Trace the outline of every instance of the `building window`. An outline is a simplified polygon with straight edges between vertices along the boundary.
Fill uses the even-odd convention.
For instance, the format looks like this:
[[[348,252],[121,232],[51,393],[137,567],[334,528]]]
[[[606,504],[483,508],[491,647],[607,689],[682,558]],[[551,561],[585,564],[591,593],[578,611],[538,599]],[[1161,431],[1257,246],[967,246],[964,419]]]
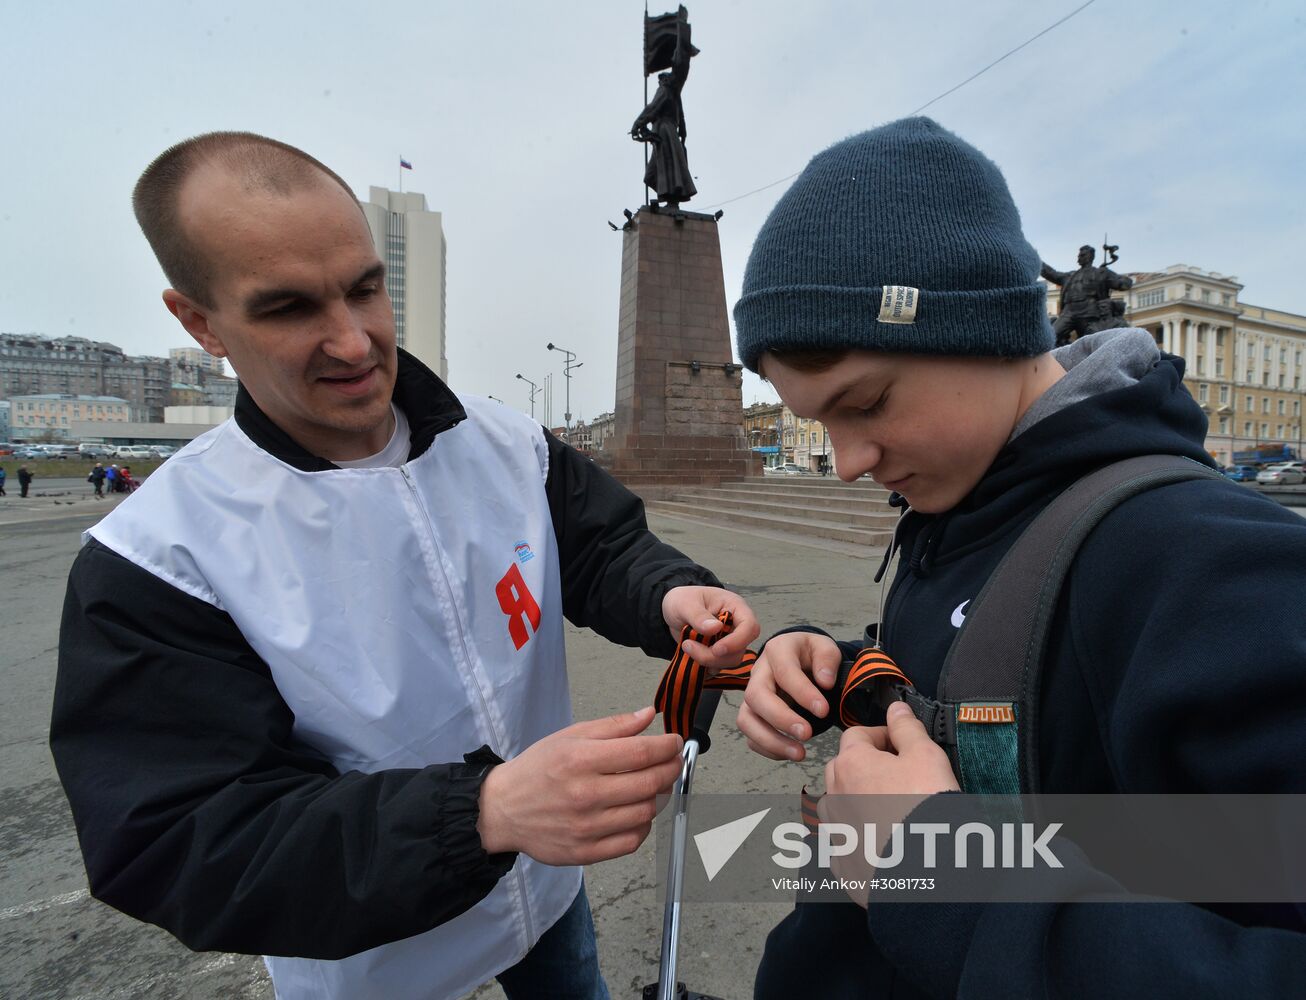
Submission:
[[[1204,303],[1209,303],[1211,300],[1211,293],[1209,289],[1203,289],[1201,293],[1201,298]]]
[[[1221,417],[1219,423],[1219,433],[1224,434],[1228,434],[1228,429],[1229,421],[1227,417]]]
[[[1221,301],[1224,306],[1228,307],[1232,305],[1232,293],[1222,293]]]
[[[1280,398],[1278,401],[1277,413],[1281,416],[1285,415],[1286,411],[1286,401]]]
[[[1224,359],[1222,356],[1218,356],[1215,360],[1215,377],[1224,377]]]
[[[1198,401],[1203,404],[1207,403],[1209,399],[1209,387],[1206,383],[1199,384]]]
[[[1261,412],[1264,414],[1270,414],[1270,399],[1267,397],[1262,397],[1262,405]]]
[[[1268,437],[1268,431],[1269,425],[1265,422],[1260,423],[1260,436],[1264,438]]]
[[[1245,411],[1250,413],[1254,411],[1254,397],[1249,395],[1245,397]]]
[[[1301,414],[1301,401],[1294,401],[1293,406],[1293,416],[1298,418]]]
[[[1228,385],[1220,385],[1219,400],[1222,405],[1227,405],[1229,401],[1230,390]]]
[[[1252,428],[1253,426],[1251,422],[1245,422],[1243,434],[1247,437],[1251,437],[1252,433]]]
[[[1138,297],[1138,307],[1143,308],[1163,304],[1165,300],[1165,288],[1160,289],[1155,289],[1140,293]]]

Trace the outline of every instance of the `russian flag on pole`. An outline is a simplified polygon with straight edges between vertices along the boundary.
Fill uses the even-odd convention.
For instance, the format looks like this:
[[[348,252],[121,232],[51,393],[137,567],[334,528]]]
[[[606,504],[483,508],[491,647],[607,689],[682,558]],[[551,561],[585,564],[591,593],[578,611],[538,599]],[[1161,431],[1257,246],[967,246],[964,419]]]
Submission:
[[[411,170],[413,169],[412,165],[407,161],[401,157],[399,163],[401,168]]]

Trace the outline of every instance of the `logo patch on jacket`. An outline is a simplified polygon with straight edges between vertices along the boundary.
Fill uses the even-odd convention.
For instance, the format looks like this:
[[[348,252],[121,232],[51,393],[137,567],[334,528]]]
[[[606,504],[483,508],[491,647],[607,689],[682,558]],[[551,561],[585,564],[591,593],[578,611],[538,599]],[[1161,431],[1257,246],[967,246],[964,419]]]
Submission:
[[[514,550],[514,556],[518,559],[519,563],[524,564],[534,558],[534,554],[530,546],[524,539],[516,543]]]
[[[523,577],[517,564],[513,563],[495,587],[495,593],[502,611],[508,616],[508,631],[516,649],[520,650],[529,640],[532,632],[537,632],[541,622],[541,612]],[[530,631],[526,628],[529,621]]]
[[[967,599],[958,606],[953,612],[951,616],[951,625],[955,628],[960,629],[964,623],[965,619],[965,610],[971,599]]]

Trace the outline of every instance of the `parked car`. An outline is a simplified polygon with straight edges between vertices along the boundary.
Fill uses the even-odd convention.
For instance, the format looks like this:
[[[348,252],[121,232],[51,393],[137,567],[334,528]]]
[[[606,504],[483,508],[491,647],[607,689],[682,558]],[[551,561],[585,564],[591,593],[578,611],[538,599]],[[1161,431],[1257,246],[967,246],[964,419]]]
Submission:
[[[38,447],[32,446],[22,446],[14,450],[14,458],[31,460],[38,459],[45,457],[44,451]]]
[[[1258,467],[1249,465],[1235,465],[1224,469],[1224,474],[1233,481],[1242,482],[1254,482],[1260,470]]]
[[[774,469],[776,473],[784,475],[810,475],[810,471],[794,463],[786,463]]]
[[[150,450],[153,456],[160,459],[167,459],[178,451],[175,447],[160,445],[150,446]]]
[[[66,460],[77,456],[77,447],[72,445],[45,444],[34,446],[39,453],[36,457],[48,459]]]
[[[105,444],[83,443],[78,446],[78,455],[83,458],[105,458],[112,457],[113,449]]]
[[[1256,478],[1257,484],[1274,485],[1289,485],[1300,484],[1306,481],[1306,474],[1303,470],[1302,463],[1289,462],[1269,466],[1259,472]]]
[[[149,446],[118,446],[114,452],[114,457],[122,459],[147,459],[154,458],[153,449]]]

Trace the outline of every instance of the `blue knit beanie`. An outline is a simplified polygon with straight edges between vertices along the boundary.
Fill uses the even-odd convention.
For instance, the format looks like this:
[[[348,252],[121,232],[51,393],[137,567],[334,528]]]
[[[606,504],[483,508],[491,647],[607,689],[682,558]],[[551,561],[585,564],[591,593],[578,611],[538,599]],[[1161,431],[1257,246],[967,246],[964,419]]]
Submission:
[[[1032,356],[1052,349],[1054,340],[1046,311],[1038,254],[1023,237],[1018,213],[998,167],[977,150],[927,117],[900,120],[846,139],[816,156],[776,205],[758,235],[746,267],[742,296],[734,308],[739,356],[753,372],[763,351],[856,348],[918,354],[989,356]]]

